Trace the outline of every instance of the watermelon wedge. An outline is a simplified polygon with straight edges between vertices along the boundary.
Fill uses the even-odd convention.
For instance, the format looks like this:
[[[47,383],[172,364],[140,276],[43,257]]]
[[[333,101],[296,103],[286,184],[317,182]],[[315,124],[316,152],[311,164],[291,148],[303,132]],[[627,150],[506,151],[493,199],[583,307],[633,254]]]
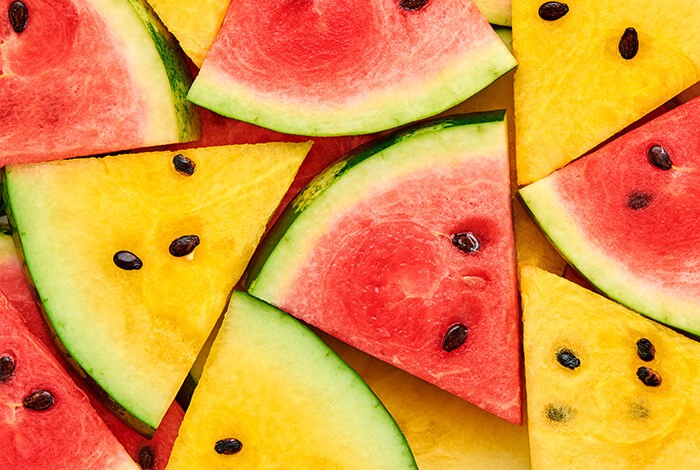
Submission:
[[[43,344],[34,337],[7,298],[0,291],[0,317],[2,321],[0,338],[0,468],[7,469],[38,470],[44,469],[69,470],[89,468],[135,470],[139,468],[132,460],[91,406],[87,396],[78,388]]]
[[[532,467],[540,469],[642,468],[675,469],[700,469],[700,442],[697,430],[700,396],[700,344],[573,283],[534,267],[526,267],[521,272],[523,309],[525,365]]]
[[[328,333],[372,355],[393,364],[512,422],[520,422],[519,330],[514,246],[510,198],[505,111],[448,117],[424,123],[360,147],[316,177],[288,207],[256,253],[246,282],[251,294],[273,304]]]
[[[174,40],[143,0],[61,0],[13,1],[2,2],[6,12],[14,8],[16,18],[24,18],[24,28],[16,28],[11,15],[4,13],[0,29],[0,165],[60,159],[197,139],[199,132],[195,108],[184,99],[192,79]]]
[[[230,3],[224,22],[188,95],[193,102],[224,115],[287,133],[306,135],[331,135],[364,134],[391,128],[438,113],[466,99],[515,66],[513,57],[471,1],[447,0],[438,2],[382,0],[327,0],[292,2],[243,0]]]
[[[537,221],[562,254],[585,277],[608,296],[637,311],[664,323],[700,335],[700,132],[700,98],[696,98],[640,127],[536,183],[522,189],[520,193]]]

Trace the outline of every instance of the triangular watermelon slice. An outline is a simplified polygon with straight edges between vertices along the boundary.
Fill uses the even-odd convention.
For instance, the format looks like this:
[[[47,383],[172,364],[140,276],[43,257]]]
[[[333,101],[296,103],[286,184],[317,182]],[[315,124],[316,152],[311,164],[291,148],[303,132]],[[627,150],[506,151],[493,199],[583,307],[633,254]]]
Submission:
[[[58,1],[3,1],[4,9],[0,29],[0,166],[14,163],[33,162],[88,155],[197,139],[199,132],[194,108],[185,98],[191,79],[181,53],[174,40],[143,0],[62,0]]]
[[[319,175],[290,204],[256,254],[247,281],[250,293],[271,303],[351,345],[422,378],[514,423],[521,421],[518,312],[505,111],[469,115],[450,116],[412,127],[360,147]]]
[[[668,324],[700,335],[700,131],[700,97],[685,104],[632,131],[542,180],[522,189],[520,193],[537,221],[560,251],[581,274],[608,296],[639,312]]]
[[[30,333],[26,325],[4,294],[0,291],[0,319],[2,323],[0,330],[0,468],[7,469],[38,470],[42,469],[67,470],[95,468],[107,470],[135,470],[139,468],[132,460],[91,406],[87,396],[78,388],[45,346]]]
[[[72,361],[111,397],[110,405],[120,413],[132,415],[130,423],[144,433],[152,433],[170,405],[203,343],[225,306],[228,294],[242,273],[271,216],[289,186],[310,145],[280,143],[191,149],[180,152],[159,152],[13,166],[6,168],[7,209],[22,248],[26,265],[43,304],[46,316]]]
[[[525,267],[521,273],[523,308],[525,365],[532,467],[540,469],[640,468],[676,469],[700,469],[700,443],[697,424],[700,419],[700,344],[573,283],[534,267]]]
[[[564,2],[544,2],[540,0],[512,0],[514,53],[519,63],[515,77],[516,140],[519,184],[526,184],[536,181],[583,154],[670,99],[700,79],[700,8],[696,0],[681,2],[673,0],[568,0]]]

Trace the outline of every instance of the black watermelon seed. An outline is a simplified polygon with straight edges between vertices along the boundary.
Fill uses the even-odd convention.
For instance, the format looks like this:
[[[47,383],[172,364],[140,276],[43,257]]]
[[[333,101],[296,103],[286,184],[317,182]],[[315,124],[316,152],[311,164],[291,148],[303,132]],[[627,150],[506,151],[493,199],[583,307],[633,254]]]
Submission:
[[[146,445],[141,448],[138,457],[138,462],[142,469],[144,470],[153,468],[155,462],[155,458],[153,449],[150,446]]]
[[[663,146],[659,145],[654,145],[648,149],[648,159],[654,166],[663,170],[670,170],[673,164],[670,156],[667,151]]]
[[[53,395],[51,392],[44,390],[38,390],[25,397],[23,401],[23,405],[25,408],[37,411],[43,411],[47,410],[53,406],[55,400]]]
[[[11,3],[8,10],[8,16],[13,29],[16,33],[20,33],[24,31],[27,25],[28,21],[28,10],[26,4],[20,0],[16,0]]]
[[[401,0],[399,4],[400,8],[410,11],[415,11],[419,10],[425,6],[428,2],[428,0]]]
[[[450,352],[462,346],[465,342],[467,338],[468,334],[468,328],[463,324],[454,324],[448,328],[443,338],[442,345],[442,349],[447,352]]]
[[[15,362],[13,358],[5,353],[0,359],[0,382],[6,382],[13,376],[15,369]]]
[[[571,409],[567,406],[552,405],[548,405],[545,412],[546,416],[550,421],[557,422],[564,422],[568,421],[571,417],[572,413]]]
[[[636,344],[637,348],[637,354],[641,360],[647,362],[652,361],[655,357],[655,353],[656,351],[654,346],[649,339],[645,338],[639,339]]]
[[[580,366],[580,361],[574,353],[570,349],[563,348],[558,351],[556,355],[557,361],[563,366],[569,369],[573,370]]]
[[[636,376],[647,386],[656,387],[660,385],[662,381],[660,374],[652,369],[645,367],[640,367],[637,371]]]
[[[116,266],[124,270],[138,270],[142,268],[143,264],[140,258],[131,252],[122,250],[115,253],[113,257],[113,260]]]
[[[182,236],[174,240],[170,243],[169,251],[172,256],[179,257],[183,257],[189,255],[200,244],[200,240],[198,236],[194,235],[185,235],[187,236]]]
[[[178,154],[173,157],[173,163],[174,167],[178,172],[187,176],[191,176],[195,172],[196,164],[189,158],[181,154]]]
[[[643,209],[649,205],[652,201],[653,197],[651,194],[640,192],[634,192],[628,197],[628,201],[627,203],[628,207],[634,210],[639,210]]]
[[[639,45],[638,35],[635,28],[630,27],[625,30],[622,36],[619,43],[618,48],[619,52],[623,59],[629,60],[635,57],[638,53]]]
[[[558,2],[552,2],[546,2],[541,5],[539,9],[539,15],[543,20],[550,21],[555,21],[563,17],[569,12],[569,8],[567,4]]]
[[[217,441],[214,448],[218,454],[227,455],[236,454],[242,450],[242,443],[238,439],[232,438],[228,438]]]
[[[453,235],[452,239],[452,243],[459,249],[464,252],[469,253],[473,253],[478,252],[481,248],[481,243],[479,239],[471,232],[461,232]]]

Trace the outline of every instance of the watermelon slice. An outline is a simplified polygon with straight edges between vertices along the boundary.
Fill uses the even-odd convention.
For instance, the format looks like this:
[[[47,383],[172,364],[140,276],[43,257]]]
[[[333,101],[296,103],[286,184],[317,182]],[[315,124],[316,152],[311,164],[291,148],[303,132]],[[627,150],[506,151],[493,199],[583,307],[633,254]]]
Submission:
[[[700,415],[700,344],[676,333],[588,290],[537,268],[529,267],[521,272],[523,307],[525,365],[531,453],[533,468],[545,469],[636,468],[681,469],[700,468],[700,443],[697,425]]]
[[[7,167],[5,187],[9,214],[16,230],[28,270],[41,299],[47,317],[71,360],[111,397],[108,404],[143,434],[151,434],[169,407],[214,324],[225,307],[227,296],[241,275],[269,219],[292,180],[310,145],[277,143],[123,155]]]
[[[515,78],[516,138],[519,184],[526,184],[536,181],[583,154],[670,99],[700,79],[700,11],[697,1],[653,0],[568,0],[564,2],[544,2],[540,0],[512,0],[514,52],[519,64]],[[548,4],[559,4],[564,6],[544,8]]]
[[[520,194],[547,235],[576,269],[598,288],[612,298],[637,311],[665,323],[696,334],[700,332],[700,202],[700,98],[696,98],[642,126],[546,178],[521,190]]]
[[[419,125],[361,147],[319,175],[289,206],[255,256],[247,281],[250,293],[271,303],[359,349],[395,365],[515,423],[521,420],[517,291],[510,200],[505,112],[450,116]]]
[[[243,0],[230,3],[225,20],[188,95],[190,100],[221,114],[287,133],[307,135],[363,134],[395,127],[442,111],[472,95],[515,66],[513,57],[471,1],[454,0],[437,2],[384,0],[380,1],[330,0],[291,2]]]
[[[0,291],[0,317],[2,321],[0,338],[0,468],[30,470],[48,469],[66,470],[96,468],[103,469],[135,469],[139,468],[132,460],[91,406],[87,397],[74,383],[47,349],[31,333],[7,298]]]
[[[173,39],[143,0],[59,0],[15,1],[5,0],[3,4],[6,12],[14,8],[16,18],[5,13],[0,23],[0,144],[0,165],[58,159],[197,139],[199,130],[194,108],[185,98],[191,79],[182,56]],[[24,18],[23,29],[14,24]]]
[[[479,10],[491,24],[503,26],[512,26],[511,5],[511,0],[473,0]]]

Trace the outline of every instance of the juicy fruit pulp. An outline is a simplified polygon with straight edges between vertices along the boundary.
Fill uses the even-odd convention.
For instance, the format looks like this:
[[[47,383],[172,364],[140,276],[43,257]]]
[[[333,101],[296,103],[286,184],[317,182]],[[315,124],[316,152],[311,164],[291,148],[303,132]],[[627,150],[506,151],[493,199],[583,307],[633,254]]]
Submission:
[[[0,468],[36,470],[47,468],[62,470],[89,468],[134,470],[138,468],[101,420],[82,391],[78,389],[48,350],[29,331],[17,312],[4,295],[0,291],[0,316],[3,325],[0,334]]]
[[[362,380],[317,337],[292,317],[246,294],[234,292],[221,329],[212,348],[174,448],[169,465],[169,469],[216,468],[274,468],[292,465],[297,468],[368,468],[385,469],[415,468],[415,462],[403,436],[390,415]]]
[[[71,358],[109,394],[113,401],[143,423],[132,422],[146,432],[158,425],[226,302],[227,295],[238,280],[269,220],[308,150],[309,144],[264,144],[253,146],[215,147],[183,151],[182,157],[191,161],[195,170],[191,177],[174,166],[175,152],[160,152],[7,167],[6,176],[8,210],[17,229],[26,264],[50,322]],[[184,258],[172,255],[169,248],[175,239],[196,234],[202,243]]]
[[[278,221],[253,261],[247,281],[250,293],[277,306],[328,333],[372,355],[389,362],[513,422],[520,422],[519,331],[506,133],[504,111],[444,118],[424,123],[360,148],[330,167],[301,192]]]
[[[25,29],[16,33],[5,15],[0,23],[0,100],[3,104],[0,113],[0,165],[58,159],[195,139],[199,133],[193,107],[184,99],[191,79],[173,39],[142,0],[119,1],[99,0],[36,0],[25,2],[28,16]],[[11,0],[2,0],[0,10],[7,13]]]
[[[567,259],[590,281],[609,296],[633,309],[660,321],[696,334],[700,334],[700,232],[697,227],[700,216],[700,98],[696,98],[623,136],[544,179],[521,190],[521,195],[546,233]]]
[[[700,9],[695,2],[680,2],[669,0],[567,0],[568,13],[553,21],[547,21],[538,15],[542,0],[512,0],[514,52],[519,64],[515,77],[516,138],[519,183],[526,184],[538,180],[588,151],[699,80],[700,75]],[[637,32],[638,52],[632,59],[625,59],[620,52],[620,42],[630,26]]]
[[[700,443],[697,431],[699,412],[697,405],[700,399],[700,348],[699,344],[566,280],[529,266],[521,274],[523,307],[525,365],[531,452],[533,468],[697,468],[700,464]],[[649,380],[650,375],[656,375],[660,383]]]
[[[194,102],[222,114],[287,133],[307,135],[333,135],[369,133],[395,127],[442,111],[472,95],[515,66],[514,59],[472,2],[455,1],[429,2],[411,8],[393,0],[371,1],[329,0],[290,2],[245,0],[231,2],[223,25],[187,97]]]

